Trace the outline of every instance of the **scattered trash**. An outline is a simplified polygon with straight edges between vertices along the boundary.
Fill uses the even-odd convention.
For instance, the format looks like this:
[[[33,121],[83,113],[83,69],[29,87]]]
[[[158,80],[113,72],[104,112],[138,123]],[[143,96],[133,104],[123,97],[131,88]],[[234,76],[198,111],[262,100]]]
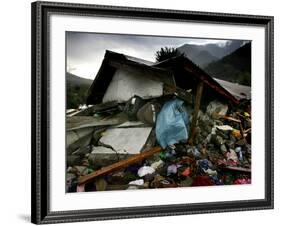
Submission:
[[[170,176],[172,174],[176,174],[177,172],[177,167],[178,169],[177,165],[173,164],[174,165],[169,165],[167,168],[167,176]]]
[[[160,158],[160,160],[151,164],[152,165],[150,166],[156,170],[164,165],[164,163]]]
[[[241,138],[242,137],[241,134],[240,130],[234,129],[232,131],[232,135],[236,138]]]
[[[141,177],[145,176],[145,175],[154,173],[155,171],[156,170],[152,167],[148,166],[145,166],[141,167],[138,171],[138,176]]]
[[[234,182],[234,184],[251,184],[251,179],[249,178],[242,178],[240,179],[236,179]]]
[[[197,176],[193,178],[193,181],[192,186],[210,186],[214,185],[214,183],[210,177],[208,176]]]
[[[227,154],[226,153],[227,159],[227,160],[231,160],[235,162],[239,161],[238,160],[238,158],[236,152],[232,149],[231,148]]]
[[[239,157],[239,161],[243,161],[243,156],[242,149],[239,145],[239,147],[237,147],[236,146],[235,151]]]
[[[205,173],[212,176],[217,175],[217,171],[215,170],[213,170],[209,168],[210,169],[204,170],[206,169],[203,169]]]
[[[220,126],[216,126],[217,129],[227,131],[232,131],[233,129],[231,126],[227,125],[224,125]]]
[[[211,101],[207,107],[207,110],[206,111],[208,115],[214,118],[217,118],[219,116],[225,116],[228,110],[228,106],[221,103],[217,101],[212,101],[212,103]]]
[[[168,147],[165,151],[160,154],[161,159],[165,160],[168,161],[166,160],[171,160],[175,157],[176,153],[175,149],[169,148]]]
[[[85,190],[85,184],[81,184],[83,185],[78,185],[77,188],[77,192],[84,192]]]
[[[144,184],[144,180],[143,179],[139,179],[134,181],[129,182],[129,185],[135,185],[140,186]]]
[[[186,168],[181,174],[182,176],[187,177],[190,175],[191,171],[190,167]]]
[[[196,158],[200,156],[201,154],[196,147],[189,147],[191,148],[187,149],[187,154],[191,154],[192,156],[196,157]]]
[[[187,187],[195,186],[236,185],[251,184],[251,115],[250,100],[238,100],[209,77],[208,84],[202,82],[203,92],[196,91],[197,82],[191,83],[186,87],[175,79],[173,74],[157,66],[150,71],[150,66],[144,66],[145,62],[131,62],[135,59],[122,56],[122,64],[129,60],[128,68],[133,69],[135,64],[139,65],[139,70],[130,77],[130,72],[125,70],[123,75],[118,68],[106,86],[100,88],[96,94],[92,89],[88,99],[89,105],[82,105],[77,109],[66,109],[66,192],[79,192],[136,189]],[[206,95],[205,89],[214,92],[219,95]],[[200,102],[197,97],[197,93],[203,94]],[[118,61],[118,55],[116,55],[113,62]],[[232,89],[229,83],[227,89]],[[145,70],[145,76],[141,75]],[[220,94],[222,98],[217,98]]]

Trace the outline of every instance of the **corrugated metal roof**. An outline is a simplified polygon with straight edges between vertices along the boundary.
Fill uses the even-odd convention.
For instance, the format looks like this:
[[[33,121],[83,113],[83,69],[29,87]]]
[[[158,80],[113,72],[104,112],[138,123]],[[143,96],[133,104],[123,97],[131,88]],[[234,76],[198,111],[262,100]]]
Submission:
[[[214,78],[219,84],[229,92],[238,99],[251,99],[251,87],[249,86],[242,85],[235,83],[230,82],[223,80],[215,78]]]

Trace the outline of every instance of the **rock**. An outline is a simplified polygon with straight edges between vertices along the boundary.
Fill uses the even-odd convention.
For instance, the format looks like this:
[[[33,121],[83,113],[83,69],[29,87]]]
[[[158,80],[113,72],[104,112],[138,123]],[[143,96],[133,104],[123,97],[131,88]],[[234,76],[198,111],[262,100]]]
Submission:
[[[79,148],[81,148],[89,145],[91,141],[92,137],[92,134],[94,130],[93,128],[82,128],[80,129],[68,131],[66,133],[66,144],[67,154],[69,155],[71,154]]]
[[[120,172],[116,172],[112,174],[107,177],[107,182],[110,184],[117,185],[124,184],[128,184],[128,180],[127,182],[125,178],[125,173],[122,171],[118,171]]]
[[[213,118],[217,118],[218,115],[223,116],[225,116],[228,110],[228,106],[223,104],[218,101],[215,100],[215,101],[210,102],[210,103],[207,107],[206,113],[211,117]]]
[[[195,147],[191,147],[187,149],[187,153],[192,156],[196,157],[196,158],[200,156],[200,152],[198,151],[197,147],[193,146]]]
[[[145,182],[151,182],[154,178],[156,173],[151,173],[153,174],[148,174],[143,177]]]
[[[128,157],[128,154],[125,152],[121,150],[116,152],[113,150],[112,149],[101,146],[94,146],[91,153],[88,157],[89,164],[95,169],[97,169],[112,164]]]
[[[79,156],[84,155],[85,155],[91,152],[91,146],[89,145],[82,147],[78,149],[71,154],[76,155],[81,155]]]
[[[67,158],[67,166],[73,166],[82,164],[82,160],[80,156],[78,155],[68,155]]]
[[[234,142],[231,140],[226,140],[225,144],[226,144],[228,148],[233,149],[235,148],[235,142]]]
[[[216,135],[218,136],[214,136],[213,138],[215,139],[213,141],[215,145],[217,145],[219,147],[226,142],[224,140],[221,136]]]
[[[220,147],[220,149],[223,155],[224,154],[227,152],[227,149],[225,145],[226,144],[222,144]]]

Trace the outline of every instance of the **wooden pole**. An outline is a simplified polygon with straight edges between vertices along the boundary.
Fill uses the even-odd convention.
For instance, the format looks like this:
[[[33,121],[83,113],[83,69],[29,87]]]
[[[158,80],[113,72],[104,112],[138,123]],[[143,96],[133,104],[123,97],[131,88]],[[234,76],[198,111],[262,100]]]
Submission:
[[[199,109],[200,109],[201,99],[203,91],[204,84],[202,83],[204,82],[200,82],[197,86],[196,96],[195,101],[194,111],[191,125],[190,130],[190,134],[188,142],[191,146],[193,143],[193,142],[195,135],[197,121]]]
[[[162,148],[158,146],[146,151],[144,151],[139,154],[137,154],[126,159],[113,164],[102,168],[99,170],[87,175],[83,176],[78,179],[78,184],[80,185],[85,184],[91,181],[100,176],[103,176],[118,170],[125,168],[129,166],[145,159],[163,150],[162,149]]]

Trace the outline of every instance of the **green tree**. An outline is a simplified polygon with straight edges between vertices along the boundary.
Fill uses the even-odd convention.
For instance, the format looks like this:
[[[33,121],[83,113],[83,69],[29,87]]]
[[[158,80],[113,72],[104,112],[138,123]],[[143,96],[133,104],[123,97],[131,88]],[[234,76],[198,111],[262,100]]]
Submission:
[[[156,55],[156,60],[157,62],[161,62],[162,61],[173,57],[180,56],[181,54],[178,50],[178,49],[171,47],[164,47],[163,49],[163,47],[158,51],[156,52],[155,57]]]

